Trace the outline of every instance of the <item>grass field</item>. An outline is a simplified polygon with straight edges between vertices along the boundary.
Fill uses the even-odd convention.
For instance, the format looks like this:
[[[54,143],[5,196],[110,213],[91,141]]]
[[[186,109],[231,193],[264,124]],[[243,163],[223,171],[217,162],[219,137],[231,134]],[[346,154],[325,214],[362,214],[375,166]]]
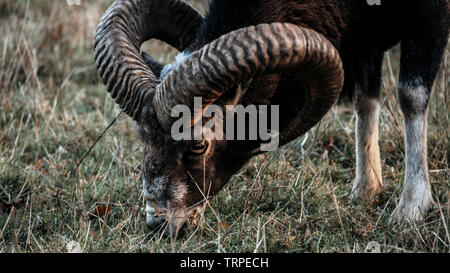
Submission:
[[[93,55],[93,35],[100,17],[112,1],[81,1],[81,6],[70,6],[64,1],[50,1],[0,0],[0,252],[283,252],[365,252],[370,242],[378,242],[382,252],[450,252],[449,218],[450,214],[449,71],[449,49],[445,55],[443,65],[435,86],[429,114],[429,164],[433,195],[440,208],[432,213],[425,222],[417,225],[389,223],[389,218],[401,193],[404,174],[403,121],[396,97],[398,68],[398,49],[394,49],[385,56],[380,141],[385,189],[377,203],[355,204],[349,198],[355,170],[354,140],[354,115],[351,102],[340,104],[315,128],[304,137],[274,152],[254,158],[218,195],[202,217],[199,227],[176,239],[149,232],[145,224],[143,197],[141,193],[140,165],[143,151],[130,118],[123,114],[89,154],[73,176],[68,176],[96,140],[120,112],[98,78]],[[176,51],[157,42],[145,44],[146,49],[161,61],[169,63]],[[201,10],[205,10],[204,0],[191,1]],[[333,145],[330,153],[325,152],[330,140]]]

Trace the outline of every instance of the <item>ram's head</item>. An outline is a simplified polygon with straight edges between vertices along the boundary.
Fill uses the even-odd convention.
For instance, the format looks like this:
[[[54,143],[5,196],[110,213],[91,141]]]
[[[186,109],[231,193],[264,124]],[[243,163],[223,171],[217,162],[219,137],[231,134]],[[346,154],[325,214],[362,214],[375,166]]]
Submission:
[[[304,104],[285,130],[279,134],[279,144],[284,144],[303,134],[318,122],[336,102],[343,83],[343,70],[339,55],[329,41],[315,31],[287,23],[262,24],[241,29],[228,33],[197,50],[192,45],[196,41],[197,32],[203,20],[200,14],[188,4],[178,0],[118,0],[106,12],[98,27],[95,43],[95,56],[99,74],[114,99],[128,115],[136,121],[136,130],[145,147],[143,165],[144,194],[147,202],[147,224],[153,229],[166,225],[166,233],[180,229],[192,216],[203,209],[206,201],[221,189],[225,184],[253,155],[258,153],[258,142],[220,140],[204,133],[198,140],[175,140],[172,128],[177,119],[171,116],[173,108],[181,104],[193,110],[195,98],[201,98],[203,104],[199,114],[191,117],[188,127],[205,121],[201,115],[212,105],[234,105],[240,102],[242,92],[251,80],[265,75],[285,72],[301,74],[307,88]],[[182,52],[174,64],[163,66],[146,54],[141,54],[140,49],[142,43],[150,39],[158,39],[168,43]]]

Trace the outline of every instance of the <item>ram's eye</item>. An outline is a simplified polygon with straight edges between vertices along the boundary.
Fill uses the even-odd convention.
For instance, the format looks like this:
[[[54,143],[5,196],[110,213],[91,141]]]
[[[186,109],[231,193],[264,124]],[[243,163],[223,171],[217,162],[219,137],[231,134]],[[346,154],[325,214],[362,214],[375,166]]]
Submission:
[[[191,145],[190,150],[191,153],[196,155],[200,155],[204,154],[207,150],[208,146],[208,143],[205,141],[196,141]]]

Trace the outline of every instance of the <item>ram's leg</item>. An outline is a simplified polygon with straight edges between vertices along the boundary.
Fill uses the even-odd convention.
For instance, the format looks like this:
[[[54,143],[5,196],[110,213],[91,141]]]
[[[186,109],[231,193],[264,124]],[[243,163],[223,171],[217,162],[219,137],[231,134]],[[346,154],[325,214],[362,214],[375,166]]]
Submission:
[[[382,190],[382,178],[380,157],[379,144],[379,105],[378,101],[381,81],[381,69],[383,56],[370,58],[363,67],[368,67],[361,70],[366,72],[366,82],[357,86],[355,93],[354,101],[356,114],[356,122],[355,127],[356,137],[356,176],[353,184],[352,193],[352,199],[369,199]]]
[[[413,221],[419,221],[423,220],[428,210],[432,207],[434,202],[432,196],[427,163],[427,112],[433,83],[437,74],[445,47],[447,43],[448,28],[446,27],[447,13],[445,3],[436,1],[429,5],[429,1],[424,1],[423,5],[414,18],[416,26],[411,26],[402,41],[402,49],[400,79],[399,100],[404,117],[405,123],[406,166],[405,173],[404,189],[394,215],[399,220],[405,219]],[[420,20],[416,18],[433,18],[433,20]]]
[[[353,199],[368,199],[382,190],[382,179],[380,157],[378,140],[379,128],[379,112],[378,97],[371,97],[360,91],[356,91],[355,102],[355,107],[357,116],[356,121],[356,175],[353,186],[352,193]]]
[[[396,212],[396,217],[400,219],[407,219],[415,221],[422,220],[425,214],[431,207],[433,203],[428,173],[427,160],[427,107],[430,93],[428,89],[421,84],[419,80],[407,84],[401,83],[399,94],[400,101],[405,120],[405,143],[406,147],[405,158],[406,163],[404,189],[399,202]]]

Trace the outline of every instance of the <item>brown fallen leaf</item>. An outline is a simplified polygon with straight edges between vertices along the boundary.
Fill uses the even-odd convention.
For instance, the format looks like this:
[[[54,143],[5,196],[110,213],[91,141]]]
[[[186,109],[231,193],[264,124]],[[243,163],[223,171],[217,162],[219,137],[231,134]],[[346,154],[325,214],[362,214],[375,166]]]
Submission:
[[[354,228],[354,230],[353,231],[356,237],[366,237],[370,234],[369,233],[373,232],[373,225],[374,224],[370,223],[366,226],[361,228]]]
[[[135,208],[135,204],[131,203],[133,204],[130,204],[130,210],[133,218],[135,218],[137,214],[137,210]]]
[[[111,207],[110,205],[104,206],[106,205],[100,205],[96,207],[93,212],[89,213],[89,219],[92,219],[90,220],[100,217],[107,216],[111,211]]]
[[[227,231],[229,228],[229,224],[225,222],[220,222],[217,227],[217,230],[220,231]]]
[[[331,135],[329,138],[329,143],[326,147],[326,150],[329,152],[331,152],[333,148],[333,138]]]
[[[332,152],[334,146],[333,145],[333,138],[331,135],[329,138],[329,144],[326,145],[325,151],[321,154],[320,159],[322,160],[326,160],[328,155],[328,154]]]
[[[42,167],[43,163],[43,161],[44,160],[41,159],[37,160],[37,161],[35,165],[35,171],[39,171]]]
[[[24,200],[22,199],[18,199],[11,202],[1,201],[0,199],[0,211],[9,212],[11,211],[11,209],[17,208],[21,207],[24,203]]]
[[[296,238],[296,236],[287,236],[287,240],[289,244],[292,244]]]

